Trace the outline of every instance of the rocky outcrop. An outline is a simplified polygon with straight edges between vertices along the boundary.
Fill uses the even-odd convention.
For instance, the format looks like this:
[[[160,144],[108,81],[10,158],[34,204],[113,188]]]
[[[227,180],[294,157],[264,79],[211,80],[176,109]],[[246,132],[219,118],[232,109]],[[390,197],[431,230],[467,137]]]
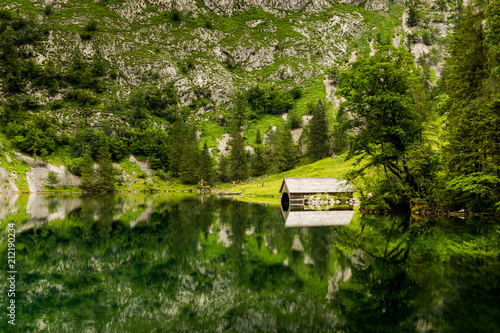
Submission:
[[[384,11],[388,10],[389,7],[388,6],[389,4],[387,0],[367,0],[365,4],[365,8],[366,10],[375,11]]]
[[[237,11],[244,10],[255,7],[270,10],[274,9],[289,10],[297,11],[302,9],[309,4],[312,0],[204,0],[205,4],[211,9],[217,12],[226,14],[231,15]]]
[[[80,178],[72,174],[63,166],[58,167],[54,165],[46,163],[40,160],[36,160],[28,156],[26,156],[16,152],[15,155],[18,160],[27,164],[31,168],[26,174],[26,179],[30,192],[41,192],[47,190],[49,172],[54,172],[57,176],[58,182],[54,186],[76,187],[80,185]]]

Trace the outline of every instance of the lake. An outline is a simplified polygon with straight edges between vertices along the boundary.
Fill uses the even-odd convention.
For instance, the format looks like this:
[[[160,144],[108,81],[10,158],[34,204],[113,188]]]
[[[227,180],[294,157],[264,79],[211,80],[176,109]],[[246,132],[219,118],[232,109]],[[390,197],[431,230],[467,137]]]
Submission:
[[[283,210],[280,206],[240,202],[232,199],[167,193],[82,197],[33,195],[0,197],[1,241],[1,302],[4,315],[10,302],[15,301],[15,327],[8,323],[10,317],[2,315],[0,331],[45,332],[500,332],[500,221],[489,218],[472,219],[389,216],[364,216],[347,208],[325,212]],[[8,271],[15,271],[15,296],[8,293],[12,285]],[[15,260],[9,252],[8,246],[15,243]],[[15,242],[9,234],[9,224],[15,231]]]

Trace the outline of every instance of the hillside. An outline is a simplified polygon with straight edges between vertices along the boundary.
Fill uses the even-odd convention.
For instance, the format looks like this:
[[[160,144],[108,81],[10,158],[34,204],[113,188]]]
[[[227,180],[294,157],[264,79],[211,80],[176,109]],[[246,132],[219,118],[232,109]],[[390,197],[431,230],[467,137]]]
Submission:
[[[153,183],[162,188],[178,182],[179,175],[169,178],[171,170],[162,166],[173,163],[170,144],[172,125],[178,118],[195,130],[199,149],[206,142],[211,155],[218,161],[232,149],[227,144],[235,127],[240,125],[245,149],[253,153],[257,147],[254,142],[257,132],[269,143],[273,134],[269,130],[284,127],[288,114],[303,120],[293,129],[292,136],[302,154],[307,152],[302,132],[317,101],[327,99],[330,130],[335,130],[335,113],[338,102],[335,96],[336,84],[328,74],[332,68],[341,68],[361,55],[371,55],[377,45],[392,44],[399,46],[407,39],[413,53],[419,56],[425,51],[432,55],[430,79],[435,80],[443,50],[441,40],[447,35],[445,22],[453,22],[453,3],[436,17],[432,11],[434,4],[420,3],[421,20],[413,27],[407,27],[408,14],[403,3],[379,0],[357,1],[203,1],[91,1],[76,0],[47,3],[39,1],[3,1],[0,6],[4,40],[1,66],[3,73],[0,110],[4,135],[0,136],[4,149],[0,167],[4,191],[42,189],[50,171],[57,172],[60,178],[74,179],[56,187],[77,190],[85,151],[97,162],[99,145],[105,141],[112,154],[113,163],[126,184],[133,178],[142,185],[125,186],[130,189],[154,188]],[[271,99],[270,109],[252,109],[251,93],[265,101]],[[243,105],[245,116],[234,122],[240,96],[246,96],[248,105]],[[27,171],[38,185],[28,187]],[[432,31],[431,38],[421,32]],[[169,148],[162,154],[162,145]],[[37,159],[44,161],[35,167]]]

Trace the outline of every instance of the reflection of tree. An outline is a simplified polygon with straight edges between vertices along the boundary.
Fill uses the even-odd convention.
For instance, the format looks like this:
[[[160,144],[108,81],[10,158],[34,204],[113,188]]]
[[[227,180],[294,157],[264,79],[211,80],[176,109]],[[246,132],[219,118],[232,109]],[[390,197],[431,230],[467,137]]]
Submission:
[[[115,203],[116,199],[114,195],[109,195],[105,196],[97,197],[98,201],[98,205],[97,216],[98,216],[97,225],[99,232],[98,232],[100,237],[103,241],[107,241],[109,239],[109,235],[112,229],[113,220],[113,216],[115,211]]]
[[[346,319],[346,328],[350,331],[357,332],[380,331],[392,331],[396,328],[403,331],[414,331],[416,326],[408,321],[414,310],[413,300],[417,292],[415,284],[407,275],[405,265],[410,253],[410,244],[406,230],[408,225],[407,220],[394,218],[377,219],[376,221],[371,217],[363,217],[361,221],[361,233],[355,236],[361,251],[351,256],[351,269],[352,277],[346,282],[339,282],[340,308]]]
[[[314,267],[318,273],[321,280],[323,280],[327,275],[330,256],[331,245],[333,240],[332,237],[332,228],[326,227],[315,227],[309,229],[309,233],[310,251],[310,255],[314,263]]]
[[[459,332],[500,332],[500,309],[499,305],[500,285],[500,263],[497,258],[480,258],[469,256],[453,255],[445,266],[445,276],[448,286],[442,296],[442,326],[446,331]]]

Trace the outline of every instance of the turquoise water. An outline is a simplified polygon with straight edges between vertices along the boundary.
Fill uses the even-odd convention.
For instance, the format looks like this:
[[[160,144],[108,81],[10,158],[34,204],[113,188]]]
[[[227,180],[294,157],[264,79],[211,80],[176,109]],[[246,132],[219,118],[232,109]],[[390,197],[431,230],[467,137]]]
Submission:
[[[78,197],[54,197],[40,196],[0,197],[1,241],[2,312],[1,331],[46,332],[494,332],[500,331],[500,222],[489,219],[444,219],[362,216],[358,213],[331,213],[327,217],[308,212],[284,214],[279,206],[243,203],[229,199],[170,194],[152,195],[137,194],[126,196]],[[8,297],[8,223],[13,223],[16,230],[15,250],[16,288],[15,297]],[[16,327],[8,324],[7,305],[15,298]],[[283,221],[283,215],[296,220]]]

